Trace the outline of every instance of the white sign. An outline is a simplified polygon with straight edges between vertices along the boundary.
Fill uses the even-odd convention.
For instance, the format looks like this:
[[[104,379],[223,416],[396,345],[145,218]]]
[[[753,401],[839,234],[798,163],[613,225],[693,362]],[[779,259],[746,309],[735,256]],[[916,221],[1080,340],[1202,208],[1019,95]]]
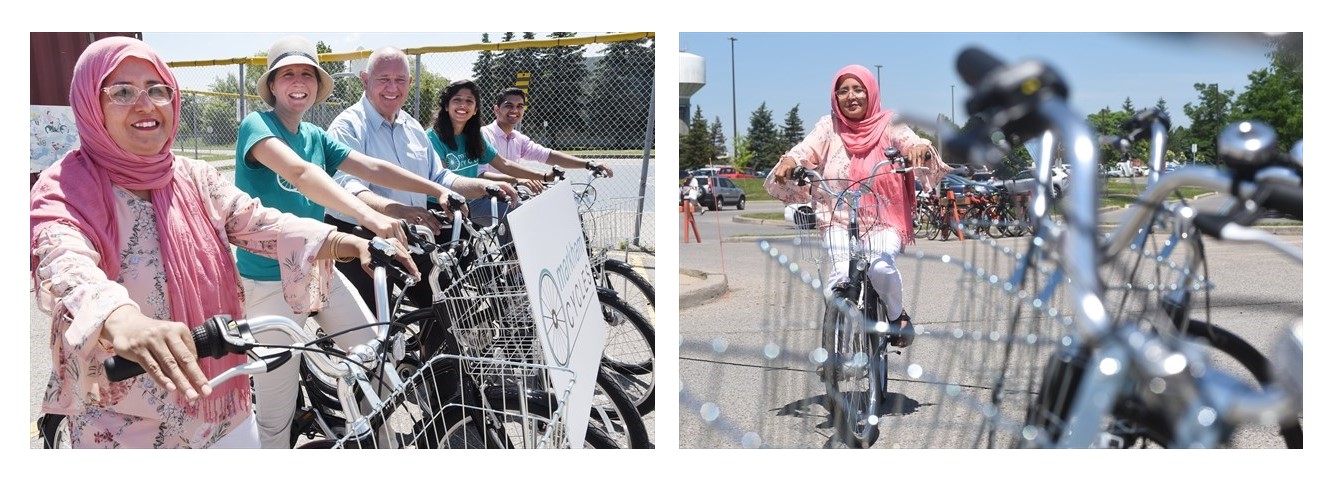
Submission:
[[[550,378],[559,396],[571,385],[570,399],[559,399],[565,406],[567,437],[572,447],[582,448],[604,343],[606,326],[597,297],[597,287],[591,272],[587,248],[569,182],[565,182],[545,191],[507,215],[522,272],[531,301],[531,308],[547,364],[570,369],[574,374],[576,382],[571,384],[571,375],[565,371],[550,370]]]

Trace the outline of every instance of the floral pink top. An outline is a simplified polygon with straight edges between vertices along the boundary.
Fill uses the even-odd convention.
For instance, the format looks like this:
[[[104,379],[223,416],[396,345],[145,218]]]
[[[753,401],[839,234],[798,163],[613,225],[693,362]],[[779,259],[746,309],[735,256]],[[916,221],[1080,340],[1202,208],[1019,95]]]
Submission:
[[[826,187],[837,193],[854,186],[849,173],[851,159],[835,127],[830,114],[820,118],[809,135],[786,153],[799,165],[817,171],[826,181]],[[812,202],[817,215],[817,225],[822,231],[831,226],[847,227],[848,222],[848,209],[846,205],[836,205],[837,199],[817,186],[798,186],[792,182],[781,184],[774,182],[773,168],[763,185],[769,194],[787,204]],[[919,136],[907,125],[895,124],[889,127],[889,137],[893,144],[903,151],[916,144],[930,145],[930,141]],[[936,159],[929,172],[918,176],[926,187],[935,185],[941,177],[951,169],[938,159],[938,154],[934,153]],[[864,197],[860,203],[876,202],[885,207],[894,202],[904,202],[906,199],[877,199]],[[862,226],[866,230],[899,226]]]
[[[210,397],[199,400],[228,413],[220,423],[205,422],[198,405],[189,405],[180,394],[170,394],[146,375],[111,384],[102,370],[102,361],[114,354],[109,344],[100,340],[101,327],[109,313],[123,305],[135,305],[148,317],[168,320],[170,313],[156,222],[151,203],[118,186],[114,188],[115,210],[120,231],[121,279],[109,279],[97,266],[100,257],[83,232],[63,223],[44,230],[38,238],[34,252],[39,260],[35,273],[38,307],[51,315],[52,372],[43,404],[43,412],[69,415],[71,442],[75,447],[109,447],[206,448],[236,427],[252,410],[247,395],[243,399]],[[175,169],[184,169],[205,198],[211,223],[235,245],[257,253],[300,262],[281,262],[286,298],[298,312],[318,309],[326,302],[334,271],[329,260],[314,261],[314,257],[333,227],[279,212],[244,194],[207,163],[177,156]]]

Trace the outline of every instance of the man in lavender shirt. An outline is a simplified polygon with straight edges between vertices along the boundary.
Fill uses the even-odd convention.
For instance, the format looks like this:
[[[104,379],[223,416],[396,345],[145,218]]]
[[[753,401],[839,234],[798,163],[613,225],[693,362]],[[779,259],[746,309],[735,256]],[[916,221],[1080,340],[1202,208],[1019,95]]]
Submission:
[[[412,81],[408,59],[404,52],[394,47],[383,47],[373,51],[359,76],[364,88],[362,99],[342,112],[333,120],[327,130],[329,136],[362,153],[388,161],[472,199],[483,197],[487,186],[496,185],[510,197],[517,193],[510,185],[488,180],[465,177],[445,169],[420,123],[403,108],[409,94]],[[442,225],[426,210],[430,201],[426,195],[390,189],[338,171],[334,178],[345,188],[372,208],[392,217],[404,219],[413,224],[423,224],[439,234]],[[356,263],[338,263],[337,267],[356,288],[371,309],[375,308],[372,279]],[[428,283],[421,282],[406,291],[406,296],[417,306],[431,305],[432,293]],[[353,232],[355,219],[328,208],[325,222],[344,232]],[[416,256],[414,260],[422,273],[427,273],[433,263],[425,256]]]
[[[562,167],[566,169],[591,169],[600,165],[608,177],[614,176],[611,167],[548,148],[535,142],[514,128],[522,121],[526,108],[526,93],[518,88],[507,88],[497,96],[493,110],[497,119],[480,129],[489,144],[493,146],[501,157],[513,162],[523,160],[535,161]],[[480,165],[479,174],[494,170],[488,165]]]

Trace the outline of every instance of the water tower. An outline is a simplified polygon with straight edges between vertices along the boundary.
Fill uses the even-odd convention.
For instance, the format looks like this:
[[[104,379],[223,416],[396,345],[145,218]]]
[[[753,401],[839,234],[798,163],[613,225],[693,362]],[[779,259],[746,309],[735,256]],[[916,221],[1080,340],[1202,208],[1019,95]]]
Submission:
[[[680,119],[679,134],[688,133],[690,120],[690,97],[705,85],[705,62],[703,57],[686,52],[679,52],[680,96]]]

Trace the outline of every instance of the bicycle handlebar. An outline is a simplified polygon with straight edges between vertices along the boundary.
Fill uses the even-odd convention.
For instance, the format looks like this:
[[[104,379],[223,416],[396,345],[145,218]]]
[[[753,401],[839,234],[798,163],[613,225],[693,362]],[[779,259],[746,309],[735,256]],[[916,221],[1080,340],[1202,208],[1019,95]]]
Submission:
[[[283,316],[267,315],[234,321],[229,315],[217,315],[208,319],[201,325],[191,331],[198,357],[219,358],[232,354],[244,354],[259,346],[254,337],[254,333],[276,330],[287,334],[297,341],[290,346],[305,349],[318,341],[292,320]],[[214,387],[237,375],[268,372],[279,367],[291,358],[289,350],[270,356],[260,357],[222,373],[208,381]],[[109,381],[117,382],[143,374],[144,370],[141,365],[117,355],[107,359],[103,362]],[[328,373],[344,373],[346,369],[337,367],[325,351],[321,356],[312,356],[313,361]],[[368,328],[373,326],[366,325],[360,328]]]

